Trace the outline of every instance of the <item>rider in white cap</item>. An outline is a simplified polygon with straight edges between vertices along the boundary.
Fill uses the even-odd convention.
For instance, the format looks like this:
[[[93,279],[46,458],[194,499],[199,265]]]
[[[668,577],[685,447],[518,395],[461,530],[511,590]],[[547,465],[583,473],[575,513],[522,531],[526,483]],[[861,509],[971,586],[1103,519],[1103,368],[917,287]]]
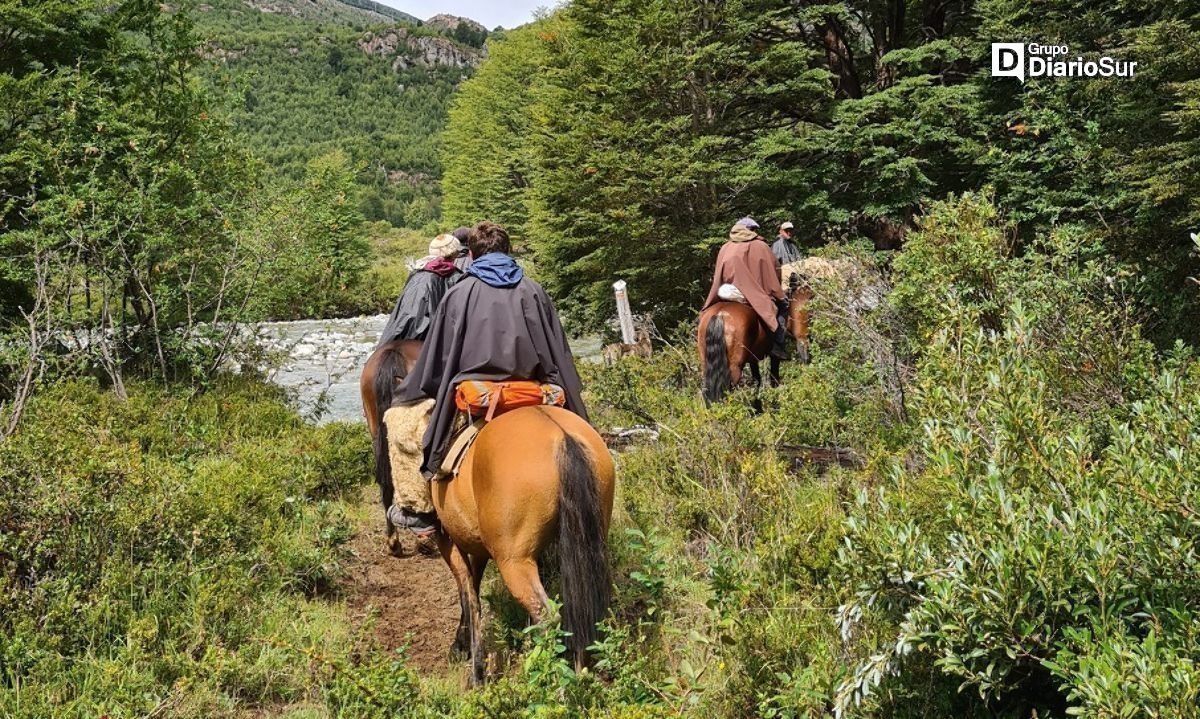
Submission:
[[[463,248],[460,242],[453,234],[441,234],[428,243],[428,255],[410,264],[410,275],[400,296],[380,336],[377,347],[397,339],[423,340],[429,329],[432,316],[448,289],[464,276],[454,262]]]
[[[772,251],[778,262],[782,266],[801,260],[802,256],[798,248],[793,241],[794,227],[792,221],[786,221],[780,225],[778,237],[771,247]]]

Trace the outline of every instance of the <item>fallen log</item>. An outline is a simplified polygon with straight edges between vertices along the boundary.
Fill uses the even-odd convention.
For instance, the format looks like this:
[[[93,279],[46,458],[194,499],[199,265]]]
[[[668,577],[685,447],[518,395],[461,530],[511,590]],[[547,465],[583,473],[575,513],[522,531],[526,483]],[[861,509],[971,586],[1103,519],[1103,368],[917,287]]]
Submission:
[[[606,366],[612,366],[618,363],[622,357],[631,356],[646,358],[652,357],[652,345],[648,333],[643,330],[637,330],[637,342],[631,344],[619,343],[610,344],[603,347],[601,353],[603,361]]]
[[[606,431],[602,431],[601,435],[610,449],[625,449],[634,445],[651,443],[657,441],[660,433],[657,429],[642,424],[628,428],[617,427]]]

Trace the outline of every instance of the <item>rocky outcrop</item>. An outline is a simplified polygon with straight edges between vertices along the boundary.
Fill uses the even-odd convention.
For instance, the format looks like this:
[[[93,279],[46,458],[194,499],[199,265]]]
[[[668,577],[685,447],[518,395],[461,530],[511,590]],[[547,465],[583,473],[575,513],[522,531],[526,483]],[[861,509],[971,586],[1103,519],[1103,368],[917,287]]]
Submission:
[[[418,65],[433,66],[445,66],[461,68],[478,64],[478,55],[473,52],[468,53],[451,41],[438,37],[422,36],[410,38],[409,46],[416,54],[416,61]]]
[[[387,182],[392,185],[404,184],[414,187],[428,184],[434,180],[429,174],[417,172],[415,173],[410,173],[403,170],[388,170],[386,173]]]
[[[214,42],[209,42],[199,48],[198,53],[200,57],[207,60],[225,63],[238,60],[247,54],[247,49],[231,49],[222,47]]]
[[[396,28],[381,32],[366,33],[357,45],[365,53],[383,58],[393,58],[392,67],[395,72],[415,66],[429,68],[436,67],[447,67],[462,68],[476,66],[480,60],[479,53],[463,47],[444,37],[413,34],[405,28]]]
[[[478,33],[487,34],[487,28],[480,23],[471,19],[447,14],[438,14],[425,21],[425,26],[431,28],[448,33],[452,33],[459,28],[460,25],[465,25],[470,29]]]

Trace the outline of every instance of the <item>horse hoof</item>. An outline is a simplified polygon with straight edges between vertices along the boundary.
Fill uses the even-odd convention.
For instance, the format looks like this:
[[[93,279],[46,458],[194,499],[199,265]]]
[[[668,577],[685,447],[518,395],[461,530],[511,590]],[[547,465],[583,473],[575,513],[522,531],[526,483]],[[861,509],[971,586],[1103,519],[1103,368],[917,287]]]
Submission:
[[[421,536],[416,539],[416,549],[419,554],[426,557],[438,557],[440,552],[436,538],[431,535],[429,536]]]
[[[405,553],[403,543],[398,533],[393,533],[387,537],[387,545],[389,553],[396,558],[405,558]]]

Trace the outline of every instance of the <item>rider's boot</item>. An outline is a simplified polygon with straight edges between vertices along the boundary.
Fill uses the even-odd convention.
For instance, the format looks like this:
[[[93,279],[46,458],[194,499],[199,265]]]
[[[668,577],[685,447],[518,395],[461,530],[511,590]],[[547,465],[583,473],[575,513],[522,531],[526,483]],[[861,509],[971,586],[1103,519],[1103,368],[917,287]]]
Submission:
[[[403,507],[393,504],[388,510],[387,514],[393,525],[399,528],[406,528],[419,537],[429,537],[436,531],[436,515],[432,513],[419,513]]]
[[[788,351],[787,335],[784,323],[781,320],[774,334],[773,345],[770,351],[770,355],[777,359],[783,360],[787,359]]]

